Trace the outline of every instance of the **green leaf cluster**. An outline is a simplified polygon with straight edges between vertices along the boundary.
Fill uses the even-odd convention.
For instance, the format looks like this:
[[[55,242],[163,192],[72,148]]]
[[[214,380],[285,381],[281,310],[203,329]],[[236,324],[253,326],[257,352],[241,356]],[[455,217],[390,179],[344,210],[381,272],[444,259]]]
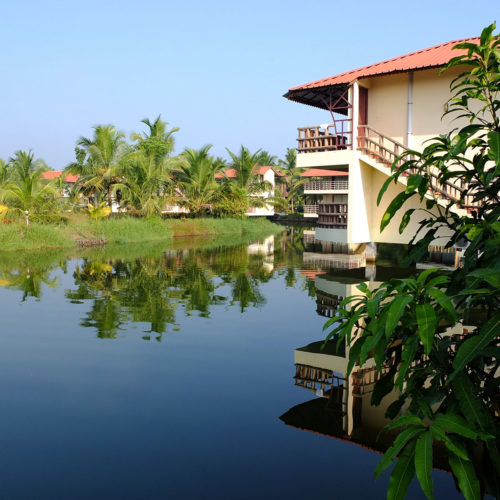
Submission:
[[[364,284],[359,287],[360,295],[346,298],[335,316],[326,323],[327,341],[346,342],[349,347],[348,372],[373,358],[380,373],[372,395],[372,404],[378,405],[388,393],[399,390],[400,397],[388,407],[386,416],[393,420],[387,429],[402,428],[392,446],[387,450],[375,472],[376,477],[397,460],[391,474],[387,495],[390,499],[403,498],[415,474],[427,498],[434,498],[432,471],[434,450],[439,444],[446,452],[450,469],[460,490],[467,499],[481,499],[486,493],[500,498],[500,372],[500,99],[500,39],[493,24],[483,30],[479,43],[460,43],[455,48],[462,50],[462,54],[452,59],[446,68],[459,68],[463,71],[453,80],[447,112],[468,120],[464,127],[435,138],[421,151],[407,151],[393,162],[392,173],[377,196],[379,204],[391,182],[405,182],[406,189],[395,197],[388,206],[381,220],[382,231],[409,198],[420,199],[422,208],[408,210],[403,214],[400,231],[404,230],[416,212],[424,212],[410,247],[407,263],[415,263],[424,255],[439,230],[446,228],[451,237],[448,244],[466,246],[462,266],[452,272],[437,268],[429,269],[409,278],[386,282],[375,288]],[[457,187],[455,196],[442,197],[450,185]]]

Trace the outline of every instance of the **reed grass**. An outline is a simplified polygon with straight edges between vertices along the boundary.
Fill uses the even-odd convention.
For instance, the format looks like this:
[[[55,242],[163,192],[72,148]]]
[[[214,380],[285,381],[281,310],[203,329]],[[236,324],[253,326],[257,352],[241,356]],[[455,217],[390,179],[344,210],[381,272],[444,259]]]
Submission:
[[[78,240],[94,240],[103,239],[110,244],[123,244],[162,241],[184,237],[195,237],[199,240],[203,239],[212,240],[213,238],[230,241],[229,235],[247,235],[257,238],[280,232],[283,228],[264,219],[215,219],[211,218],[189,219],[169,219],[165,220],[157,217],[147,218],[123,217],[106,219],[95,221],[83,216],[71,216],[66,224],[46,224],[32,223],[27,227],[25,223],[17,222],[6,224],[0,224],[0,251],[30,250],[56,248],[70,248],[78,246]]]

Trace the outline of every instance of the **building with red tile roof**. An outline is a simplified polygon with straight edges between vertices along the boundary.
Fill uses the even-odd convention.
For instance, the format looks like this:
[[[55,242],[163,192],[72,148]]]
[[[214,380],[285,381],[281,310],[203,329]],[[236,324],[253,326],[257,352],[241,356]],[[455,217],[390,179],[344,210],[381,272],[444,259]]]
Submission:
[[[449,115],[443,116],[450,93],[450,83],[463,71],[456,68],[441,71],[453,57],[465,54],[465,47],[454,48],[458,43],[478,43],[479,38],[466,38],[437,45],[290,88],[284,96],[289,100],[327,111],[323,118],[318,118],[319,125],[298,128],[297,167],[305,170],[302,177],[313,178],[305,184],[304,190],[307,200],[303,215],[317,217],[316,238],[321,241],[346,244],[353,247],[368,243],[408,243],[414,236],[417,224],[411,223],[399,234],[400,217],[396,216],[382,233],[379,224],[388,204],[405,186],[405,180],[390,187],[381,204],[377,205],[377,194],[390,173],[390,167],[394,160],[408,149],[422,150],[427,141],[462,125]],[[440,204],[455,196],[458,191],[452,186],[437,194]],[[419,209],[419,202],[407,201],[407,208]],[[447,239],[441,238],[432,243],[439,245],[445,243]]]
[[[79,175],[69,174],[71,173],[66,174],[65,175],[63,171],[58,171],[50,170],[52,171],[47,171],[42,173],[42,178],[46,180],[51,180],[63,176],[65,182],[70,183],[76,183],[80,176]]]

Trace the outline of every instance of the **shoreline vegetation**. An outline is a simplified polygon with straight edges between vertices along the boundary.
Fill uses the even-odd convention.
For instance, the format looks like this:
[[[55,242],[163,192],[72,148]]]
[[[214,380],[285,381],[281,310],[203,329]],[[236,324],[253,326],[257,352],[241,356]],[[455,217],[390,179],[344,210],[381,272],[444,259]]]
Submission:
[[[29,250],[66,249],[86,247],[85,242],[101,241],[105,244],[120,245],[177,240],[183,238],[203,240],[221,240],[230,244],[234,243],[233,236],[245,241],[249,237],[256,239],[280,232],[283,228],[265,219],[215,218],[199,218],[163,219],[159,217],[140,218],[123,216],[122,217],[93,220],[83,215],[73,214],[63,223],[46,224],[31,222],[28,227],[25,222],[15,222],[8,224],[0,224],[0,253]],[[228,242],[227,236],[232,236]]]

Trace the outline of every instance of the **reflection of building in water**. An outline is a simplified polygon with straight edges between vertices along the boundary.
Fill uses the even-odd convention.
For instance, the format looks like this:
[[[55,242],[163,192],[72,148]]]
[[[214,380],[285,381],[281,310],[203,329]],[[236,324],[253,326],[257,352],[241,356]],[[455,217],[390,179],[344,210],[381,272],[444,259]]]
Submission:
[[[274,246],[275,242],[274,235],[271,235],[261,241],[250,244],[247,248],[247,253],[250,255],[260,255],[264,256],[264,260],[262,266],[267,272],[271,273],[274,268]]]
[[[354,269],[366,266],[366,258],[365,253],[349,255],[349,254],[322,253],[314,252],[303,252],[303,260],[304,264],[318,266],[328,269]]]
[[[367,266],[367,267],[356,269],[356,271],[348,270],[343,271],[337,270],[334,274],[330,273],[326,273],[316,276],[315,280],[317,313],[321,316],[328,318],[332,317],[343,299],[349,296],[359,294],[357,287],[361,282],[369,282],[373,284],[373,280],[375,276],[376,270],[375,266]]]
[[[274,252],[274,235],[271,235],[264,239],[264,240],[253,243],[247,246],[247,250],[248,254],[253,255],[272,255]]]
[[[346,439],[378,451],[384,451],[390,444],[394,436],[390,434],[383,435],[377,442],[377,434],[390,421],[384,417],[388,406],[397,399],[399,393],[395,392],[385,397],[380,406],[372,406],[370,402],[374,386],[381,376],[372,360],[362,367],[355,367],[350,376],[346,376],[348,359],[344,348],[336,352],[334,343],[328,343],[322,351],[323,341],[318,341],[298,349],[294,350],[295,372],[294,380],[296,385],[316,394],[317,398],[295,406],[279,418],[287,424],[300,429],[319,433],[341,439]]]
[[[378,371],[373,358],[369,358],[363,366],[355,365],[350,375],[347,375],[349,348],[343,343],[337,350],[336,342],[328,342],[325,346],[323,339],[294,350],[295,373],[293,377],[295,386],[305,389],[316,396],[312,399],[292,407],[280,417],[283,422],[298,429],[309,431],[360,445],[373,451],[384,452],[392,443],[398,431],[379,433],[391,421],[385,417],[388,407],[398,399],[399,391],[394,390],[383,398],[380,405],[372,406],[371,400],[375,385],[391,369],[389,365],[383,366],[382,371]],[[317,313],[328,318],[334,315],[344,297],[362,294],[356,287],[363,282],[371,289],[380,285],[380,281],[385,281],[396,277],[401,278],[411,273],[411,269],[379,268],[373,267],[350,270],[343,270],[315,275]],[[447,469],[446,462],[438,448],[434,463],[435,467]]]

